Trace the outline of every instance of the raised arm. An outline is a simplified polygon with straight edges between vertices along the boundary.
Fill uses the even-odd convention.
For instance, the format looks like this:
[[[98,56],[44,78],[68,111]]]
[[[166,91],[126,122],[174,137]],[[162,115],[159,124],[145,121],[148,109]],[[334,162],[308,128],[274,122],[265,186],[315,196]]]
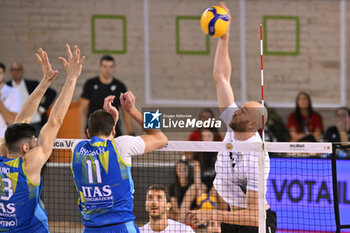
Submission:
[[[130,135],[134,135],[134,131],[131,117],[126,112],[122,107],[121,111],[123,118],[125,126],[126,129],[128,134]]]
[[[42,67],[43,74],[43,78],[39,84],[36,88],[27,99],[18,113],[14,118],[14,123],[28,123],[31,121],[32,117],[37,110],[41,100],[45,93],[48,88],[54,80],[58,74],[58,71],[54,71],[52,68],[47,55],[45,51],[41,47],[35,55]],[[5,147],[5,143],[4,138],[0,138],[0,154],[3,155],[7,153],[7,151]]]
[[[222,111],[229,106],[234,102],[234,96],[230,82],[231,74],[231,63],[229,55],[229,46],[228,48],[229,43],[230,25],[231,17],[229,14],[229,22],[228,20],[229,25],[226,33],[223,37],[219,38],[214,61],[213,76],[216,87],[217,95],[218,105],[221,111]],[[219,4],[224,8],[229,12],[229,11],[223,2]]]
[[[68,63],[65,58],[60,57],[60,61],[61,60],[67,72],[67,77],[64,85],[61,92],[54,105],[50,115],[48,121],[44,126],[41,131],[39,135],[38,140],[36,147],[35,147],[25,154],[24,158],[26,162],[26,171],[29,177],[40,177],[40,172],[42,167],[48,159],[52,151],[54,141],[56,138],[58,131],[62,124],[66,113],[70,104],[76,84],[77,80],[80,75],[82,69],[82,65],[85,57],[80,58],[80,50],[76,45],[74,48],[74,52],[72,53],[69,45],[66,45],[68,57]]]
[[[140,137],[144,140],[145,144],[145,153],[164,147],[168,140],[164,133],[161,131],[157,129],[144,129],[147,135],[143,135]],[[138,111],[135,106],[135,97],[131,91],[127,91],[126,93],[120,95],[120,101],[123,109],[141,126],[143,125],[142,116],[141,112]]]
[[[47,90],[58,74],[57,70],[53,70],[49,61],[47,54],[44,50],[40,48],[35,56],[36,56],[38,60],[42,67],[43,74],[43,78],[39,84],[36,88],[31,94],[26,101],[22,107],[20,111],[16,116],[14,124],[15,123],[28,123],[30,122],[32,117],[37,110],[41,100]]]

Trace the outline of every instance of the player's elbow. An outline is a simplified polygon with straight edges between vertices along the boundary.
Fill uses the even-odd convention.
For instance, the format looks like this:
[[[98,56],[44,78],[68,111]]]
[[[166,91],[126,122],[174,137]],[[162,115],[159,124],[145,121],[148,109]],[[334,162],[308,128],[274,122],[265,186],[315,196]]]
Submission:
[[[217,84],[218,84],[219,79],[219,75],[217,71],[215,70],[217,69],[214,69],[213,74],[213,79],[216,85]]]
[[[159,132],[158,134],[157,132],[156,139],[155,137],[157,143],[156,144],[156,149],[160,149],[164,147],[168,142],[168,138],[161,132]]]
[[[213,75],[213,79],[215,83],[216,87],[217,86],[223,83],[223,82],[225,79],[226,81],[225,76],[221,71],[215,71],[214,69]]]
[[[63,122],[64,119],[60,117],[57,117],[53,116],[49,118],[48,122],[50,126],[51,127],[56,128],[60,128],[62,126]]]
[[[160,147],[158,148],[162,148],[168,143],[168,139],[165,134],[161,133],[159,136],[159,141]]]

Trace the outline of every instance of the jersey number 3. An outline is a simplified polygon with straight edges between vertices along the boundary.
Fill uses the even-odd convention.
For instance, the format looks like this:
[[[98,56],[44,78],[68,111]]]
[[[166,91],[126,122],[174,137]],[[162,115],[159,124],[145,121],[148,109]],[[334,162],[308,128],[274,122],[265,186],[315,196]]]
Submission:
[[[2,200],[8,201],[11,197],[13,194],[12,186],[12,182],[11,179],[7,178],[2,178],[1,181],[4,185],[3,190],[4,193],[8,192],[6,196],[1,195],[0,198]]]
[[[94,161],[96,173],[97,183],[102,183],[101,173],[100,164],[98,160],[96,160]],[[94,183],[93,181],[93,177],[92,164],[91,160],[87,160],[86,162],[88,167],[88,177],[89,183]]]

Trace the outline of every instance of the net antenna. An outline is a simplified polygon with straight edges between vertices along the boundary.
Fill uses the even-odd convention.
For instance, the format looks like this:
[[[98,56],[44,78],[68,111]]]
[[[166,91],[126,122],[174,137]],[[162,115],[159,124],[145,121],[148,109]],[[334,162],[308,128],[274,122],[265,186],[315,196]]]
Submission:
[[[265,204],[266,196],[265,198],[266,186],[266,182],[264,178],[265,176],[265,157],[267,153],[267,151],[265,147],[265,132],[264,121],[265,123],[264,114],[264,86],[263,63],[263,28],[261,23],[260,25],[260,46],[261,68],[261,92],[262,114],[262,150],[259,157],[258,162],[258,203],[259,229],[258,233],[266,233],[266,217]]]
[[[262,108],[262,139],[264,143],[265,141],[265,133],[264,120],[265,122],[264,115],[264,107],[265,109],[264,102],[264,82],[263,65],[263,28],[261,23],[260,26],[260,47],[261,65],[261,98]]]

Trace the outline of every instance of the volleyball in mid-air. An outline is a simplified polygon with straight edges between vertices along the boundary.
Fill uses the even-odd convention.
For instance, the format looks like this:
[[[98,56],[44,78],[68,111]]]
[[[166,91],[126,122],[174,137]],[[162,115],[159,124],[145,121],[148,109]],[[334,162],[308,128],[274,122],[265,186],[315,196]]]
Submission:
[[[214,6],[207,8],[203,13],[201,17],[201,26],[204,32],[209,35],[215,37],[222,37],[226,33],[228,26],[228,18],[229,20],[228,12],[223,8],[219,6]]]

